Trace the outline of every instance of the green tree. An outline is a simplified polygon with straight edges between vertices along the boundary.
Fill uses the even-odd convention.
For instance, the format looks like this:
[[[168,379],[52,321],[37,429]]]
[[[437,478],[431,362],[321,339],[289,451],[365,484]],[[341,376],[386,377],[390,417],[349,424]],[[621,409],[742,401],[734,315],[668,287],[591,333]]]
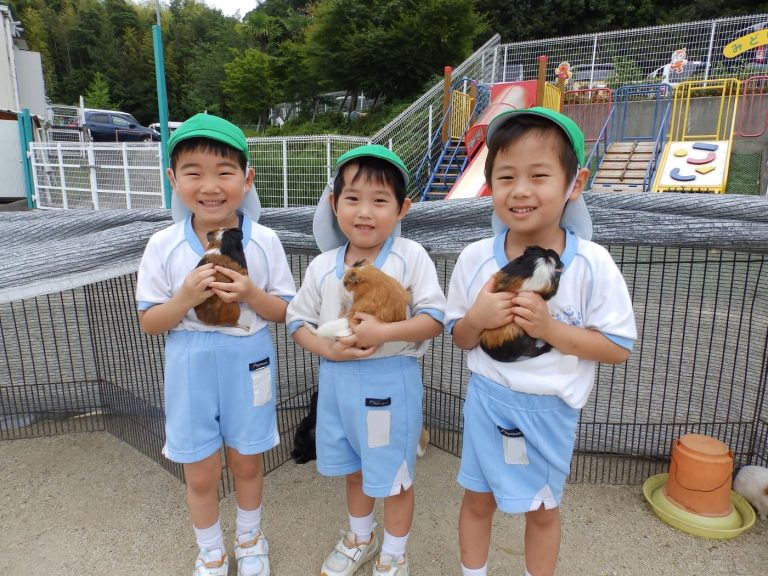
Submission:
[[[271,70],[272,58],[257,49],[249,49],[224,66],[226,75],[223,85],[224,92],[226,99],[227,111],[234,121],[245,123],[265,122],[270,105],[274,102],[275,91],[271,81]]]
[[[474,2],[463,0],[425,0],[418,2],[403,0],[373,0],[365,4],[354,0],[323,0],[311,8],[311,21],[307,33],[307,49],[310,67],[316,70],[329,89],[344,89],[355,97],[362,88],[369,94],[384,95],[390,98],[401,98],[411,96],[421,91],[423,84],[430,76],[447,64],[458,64],[469,54],[474,39],[483,25],[474,10]]]
[[[110,98],[110,90],[109,83],[104,75],[96,71],[91,81],[86,92],[85,99],[86,106],[90,108],[111,109],[116,107]]]

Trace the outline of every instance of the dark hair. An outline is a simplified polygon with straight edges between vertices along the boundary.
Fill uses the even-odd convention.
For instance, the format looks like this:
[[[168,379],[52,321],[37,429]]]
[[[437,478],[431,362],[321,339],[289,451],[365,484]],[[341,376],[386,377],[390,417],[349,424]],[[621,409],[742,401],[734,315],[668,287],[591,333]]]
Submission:
[[[373,183],[391,186],[395,194],[399,209],[401,209],[406,197],[405,179],[401,171],[390,162],[373,156],[362,156],[350,161],[343,165],[334,181],[333,193],[335,205],[344,185],[344,174],[347,167],[353,165],[357,165],[358,169],[351,183],[363,178]]]
[[[578,159],[571,143],[563,129],[548,119],[531,114],[516,116],[505,122],[494,131],[492,141],[488,144],[488,154],[486,159],[484,171],[486,182],[490,189],[493,166],[497,155],[529,132],[536,131],[542,135],[551,134],[556,138],[558,158],[563,169],[569,178],[579,170]]]
[[[170,158],[170,163],[171,169],[175,171],[176,165],[181,154],[185,152],[201,152],[215,155],[219,157],[236,160],[244,173],[248,164],[248,160],[242,152],[220,141],[203,137],[195,137],[180,141],[174,148]]]

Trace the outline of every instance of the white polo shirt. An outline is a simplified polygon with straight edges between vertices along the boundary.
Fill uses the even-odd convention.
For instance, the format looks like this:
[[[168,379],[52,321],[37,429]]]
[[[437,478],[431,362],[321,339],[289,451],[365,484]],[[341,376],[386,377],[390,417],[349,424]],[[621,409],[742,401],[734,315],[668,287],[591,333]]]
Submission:
[[[322,253],[312,260],[306,271],[303,282],[296,296],[289,304],[286,321],[289,333],[293,333],[307,322],[315,326],[337,319],[346,313],[346,299],[342,279],[347,267],[344,263],[345,246]],[[443,324],[446,305],[446,300],[440,285],[434,264],[424,248],[416,242],[400,237],[389,237],[374,262],[376,267],[397,280],[412,294],[407,313],[408,318],[424,312]],[[427,351],[429,341],[418,343],[407,343],[397,354],[420,357]],[[382,346],[371,358],[390,355],[392,348]]]
[[[630,351],[637,336],[633,309],[626,284],[621,273],[606,249],[592,242],[581,239],[570,231],[566,231],[566,246],[561,258],[564,268],[556,295],[547,302],[550,313],[561,322],[598,331],[615,343]],[[468,369],[515,391],[543,395],[558,395],[570,406],[579,409],[586,403],[594,382],[596,362],[563,355],[555,349],[533,358],[526,358],[511,362],[500,362],[493,359],[478,346],[467,353]],[[495,237],[482,240],[467,246],[458,258],[449,286],[446,322],[449,331],[453,330],[455,323],[464,316],[473,304],[480,290],[490,277],[508,263],[504,248],[506,230]]]
[[[185,278],[198,264],[204,253],[204,248],[192,228],[192,218],[190,214],[186,219],[156,233],[150,238],[139,267],[136,295],[139,311],[146,310],[152,306],[168,301],[175,292],[179,290]],[[273,230],[252,221],[247,217],[242,217],[243,244],[249,277],[253,283],[267,293],[289,301],[295,295],[295,284],[281,242]],[[198,320],[194,309],[190,309],[180,323],[171,330],[215,331],[238,336],[253,334],[266,326],[267,322],[253,311],[246,303],[240,303],[240,324],[249,327],[248,332],[239,327],[222,327],[205,325]]]

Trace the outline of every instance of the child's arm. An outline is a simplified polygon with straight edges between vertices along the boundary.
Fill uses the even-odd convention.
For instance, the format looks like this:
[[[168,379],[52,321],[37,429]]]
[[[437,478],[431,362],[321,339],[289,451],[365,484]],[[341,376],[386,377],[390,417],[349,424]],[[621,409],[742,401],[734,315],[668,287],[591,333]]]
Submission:
[[[211,287],[215,272],[212,264],[206,264],[192,270],[186,277],[180,289],[164,302],[154,305],[147,309],[139,312],[139,319],[141,327],[146,333],[155,335],[168,331],[180,323],[189,310],[213,295]]]
[[[319,337],[311,333],[306,327],[302,326],[295,331],[292,335],[294,341],[308,351],[312,353],[333,361],[340,361],[357,360],[369,357],[376,352],[377,346],[372,346],[364,349],[353,345],[345,344],[341,339],[333,340],[327,338]]]
[[[493,293],[495,279],[492,275],[481,289],[471,307],[467,310],[466,314],[455,323],[452,333],[456,346],[464,350],[471,350],[479,345],[480,337],[483,330],[497,328],[508,324],[513,321],[514,315],[512,311],[514,294],[507,292]]]
[[[596,330],[574,326],[559,321],[551,316],[547,304],[539,294],[531,292],[521,292],[513,300],[514,322],[524,330],[531,337],[543,340],[565,355],[572,355],[582,359],[611,364],[620,364],[627,360],[630,352],[626,349],[611,341],[604,335]]]
[[[354,334],[350,337],[338,339],[344,344],[361,348],[376,347],[384,343],[392,341],[421,342],[425,340],[434,338],[442,332],[443,324],[424,312],[404,321],[387,323],[380,321],[371,314],[363,313],[356,313],[355,317],[361,321],[354,329]]]
[[[225,302],[246,302],[259,316],[268,321],[284,323],[288,304],[284,299],[268,293],[253,283],[249,276],[240,274],[233,270],[218,265],[215,270],[233,279],[231,283],[221,282],[212,282],[210,286],[213,293],[217,295]]]

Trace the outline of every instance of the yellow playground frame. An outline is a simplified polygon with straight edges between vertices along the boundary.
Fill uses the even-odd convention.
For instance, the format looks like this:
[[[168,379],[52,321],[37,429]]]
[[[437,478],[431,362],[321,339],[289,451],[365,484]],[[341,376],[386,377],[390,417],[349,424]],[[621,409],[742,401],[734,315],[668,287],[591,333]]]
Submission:
[[[675,191],[724,193],[726,188],[736,117],[741,82],[733,77],[728,79],[690,81],[682,82],[675,87],[673,100],[669,134],[656,171],[652,188],[653,192]],[[692,148],[699,149],[698,153],[717,150],[721,153],[716,170],[714,166],[695,168],[697,174],[680,178],[680,168],[671,168],[690,152]],[[714,131],[704,131],[694,128],[698,125],[706,124],[706,120],[691,112],[691,98],[704,97],[719,97],[719,104]],[[694,165],[701,164],[706,161],[706,157],[695,162],[689,159],[689,164]],[[678,171],[678,175],[672,176],[675,180],[670,179],[670,172]],[[714,151],[706,155],[714,158]]]

